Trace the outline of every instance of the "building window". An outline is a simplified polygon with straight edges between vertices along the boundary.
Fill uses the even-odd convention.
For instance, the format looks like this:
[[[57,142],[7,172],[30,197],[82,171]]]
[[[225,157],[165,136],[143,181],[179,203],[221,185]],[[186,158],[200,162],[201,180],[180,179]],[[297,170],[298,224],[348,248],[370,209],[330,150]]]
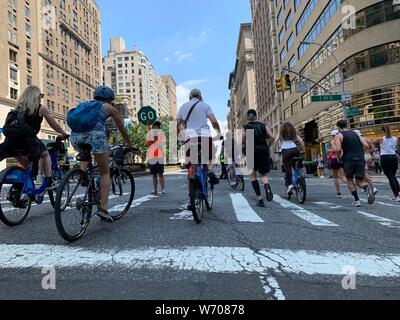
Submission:
[[[32,77],[31,76],[27,76],[27,85],[30,86],[31,86],[33,82],[32,81]]]
[[[289,30],[290,24],[291,26],[292,18],[292,12],[290,11],[285,21],[285,24],[286,30]]]
[[[293,34],[293,32],[289,37],[287,43],[287,49],[288,51],[292,48],[294,39]]]
[[[10,88],[10,99],[15,100],[17,100],[18,96],[18,90],[13,88]]]
[[[282,8],[281,8],[277,16],[277,21],[279,26],[281,24],[283,17],[283,12]]]
[[[294,54],[291,59],[290,59],[288,64],[289,68],[290,69],[294,69],[294,68],[296,64],[296,58]]]
[[[27,61],[27,69],[32,70],[32,60],[28,58],[26,61]]]
[[[17,82],[18,82],[18,71],[13,68],[10,67],[9,72],[10,80]]]
[[[296,29],[297,35],[301,32],[304,26],[308,19],[311,15],[315,9],[317,4],[318,0],[310,0],[306,6],[299,19],[296,25]]]
[[[290,108],[286,108],[284,111],[284,120],[286,120],[290,118],[291,116],[291,112]]]
[[[279,33],[279,43],[283,43],[282,42],[284,38],[285,32],[283,27]]]
[[[10,49],[9,52],[9,60],[15,63],[17,63],[17,52],[14,52],[16,51]]]
[[[286,48],[283,48],[281,52],[280,53],[280,62],[283,63],[286,57]]]
[[[31,37],[31,27],[27,22],[25,27],[26,33],[25,31],[26,35],[26,36]]]

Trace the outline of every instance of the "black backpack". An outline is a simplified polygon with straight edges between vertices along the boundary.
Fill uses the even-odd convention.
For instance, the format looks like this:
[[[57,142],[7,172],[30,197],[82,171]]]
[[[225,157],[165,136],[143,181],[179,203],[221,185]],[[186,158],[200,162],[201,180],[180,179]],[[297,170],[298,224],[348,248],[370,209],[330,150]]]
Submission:
[[[254,134],[255,144],[262,144],[266,143],[267,137],[268,139],[268,134],[266,128],[266,127],[263,123],[259,122],[255,122],[253,123],[248,123],[245,127],[246,130],[252,129],[254,130]]]
[[[4,136],[10,139],[26,139],[36,135],[33,129],[29,125],[26,121],[27,111],[13,110],[9,112],[7,117],[3,128],[3,132]]]

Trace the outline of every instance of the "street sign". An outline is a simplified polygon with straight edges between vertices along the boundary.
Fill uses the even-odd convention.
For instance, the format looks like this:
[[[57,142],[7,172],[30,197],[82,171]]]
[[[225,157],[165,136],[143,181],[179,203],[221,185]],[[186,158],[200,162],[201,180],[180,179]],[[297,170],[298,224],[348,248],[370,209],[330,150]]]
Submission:
[[[340,95],[321,95],[319,96],[312,96],[311,99],[312,102],[329,102],[340,101],[342,100],[342,96]]]
[[[309,92],[310,88],[309,83],[308,81],[296,81],[295,85],[296,91],[296,93],[305,93]]]
[[[141,124],[146,126],[149,125],[153,125],[154,123],[157,119],[157,113],[155,109],[150,106],[145,106],[141,108],[138,113],[138,120]]]
[[[348,117],[351,118],[353,118],[357,116],[361,115],[361,111],[357,108],[349,108],[347,112],[348,113]]]
[[[352,93],[350,92],[344,92],[340,95],[342,96],[342,101],[345,102],[351,102],[352,100]]]

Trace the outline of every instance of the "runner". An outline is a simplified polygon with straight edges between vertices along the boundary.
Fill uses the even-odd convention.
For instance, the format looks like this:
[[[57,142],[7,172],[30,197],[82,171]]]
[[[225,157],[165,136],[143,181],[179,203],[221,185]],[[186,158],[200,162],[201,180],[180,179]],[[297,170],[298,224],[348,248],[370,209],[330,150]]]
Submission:
[[[347,184],[347,183],[343,167],[343,164],[339,159],[337,152],[333,151],[331,146],[331,152],[330,150],[329,155],[331,166],[332,174],[336,191],[336,194],[338,198],[342,198],[342,195],[340,187],[340,180]],[[340,133],[338,130],[334,130],[331,134],[333,141],[332,139],[331,145],[333,145],[335,137]]]
[[[367,183],[364,182],[365,178],[365,166],[364,149],[369,147],[367,143],[361,140],[359,136],[354,132],[348,129],[348,124],[346,120],[342,120],[337,123],[340,133],[335,138],[333,145],[333,150],[337,152],[340,160],[342,158],[344,165],[344,171],[346,176],[348,187],[354,198],[353,206],[357,207],[361,207],[361,203],[354,180],[354,177],[356,180],[356,184],[368,193],[368,203],[372,205],[375,201],[375,197],[372,190]]]

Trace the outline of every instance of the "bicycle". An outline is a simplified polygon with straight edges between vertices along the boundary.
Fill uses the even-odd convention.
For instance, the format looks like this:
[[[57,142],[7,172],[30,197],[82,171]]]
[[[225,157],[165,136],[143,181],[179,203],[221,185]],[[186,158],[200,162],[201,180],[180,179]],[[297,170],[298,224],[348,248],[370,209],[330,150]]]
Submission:
[[[245,188],[244,176],[242,175],[237,175],[236,172],[236,163],[232,163],[229,167],[227,171],[228,178],[228,182],[230,186],[232,189],[236,189],[239,188],[239,190],[243,192]]]
[[[304,161],[303,157],[294,157],[292,160],[292,184],[294,188],[294,190],[296,194],[296,198],[299,204],[303,204],[306,202],[307,192],[306,177],[303,170],[303,163]],[[288,200],[292,200],[291,199],[293,192],[289,192],[287,195]],[[283,153],[276,153],[281,155]]]
[[[32,163],[26,169],[21,167],[11,167],[6,169],[0,173],[0,220],[8,226],[12,227],[20,225],[26,220],[31,210],[33,202],[39,205],[44,203],[45,194],[48,193],[50,203],[54,207],[55,203],[53,191],[49,190],[45,178],[38,189],[36,189],[33,174]],[[51,158],[52,168],[52,177],[56,184],[60,183],[65,173],[60,169],[58,161],[66,155],[66,150],[61,137],[58,137],[55,143],[49,143],[47,146]],[[61,203],[60,210],[65,210],[67,203]],[[66,189],[67,196],[63,198],[68,198],[69,189]],[[2,194],[5,190],[5,196]]]
[[[72,169],[63,179],[56,193],[55,210],[55,218],[57,230],[62,238],[69,242],[74,242],[82,238],[88,227],[90,222],[93,217],[93,206],[99,206],[100,202],[100,177],[98,173],[98,166],[93,164],[92,155],[91,156],[92,147],[87,144],[81,144],[79,147],[78,161],[88,162],[88,166],[86,170],[79,168]],[[125,155],[133,150],[120,146],[115,146],[111,148],[110,159],[110,176],[111,182],[110,199],[119,199],[120,204],[114,207],[109,210],[110,214],[114,221],[122,219],[128,212],[132,204],[135,193],[135,183],[133,175],[127,170],[123,168]],[[67,201],[68,209],[62,211],[61,207],[63,190],[69,185],[70,191]],[[128,195],[128,201],[124,203],[122,199]],[[126,181],[124,184],[122,180]]]

